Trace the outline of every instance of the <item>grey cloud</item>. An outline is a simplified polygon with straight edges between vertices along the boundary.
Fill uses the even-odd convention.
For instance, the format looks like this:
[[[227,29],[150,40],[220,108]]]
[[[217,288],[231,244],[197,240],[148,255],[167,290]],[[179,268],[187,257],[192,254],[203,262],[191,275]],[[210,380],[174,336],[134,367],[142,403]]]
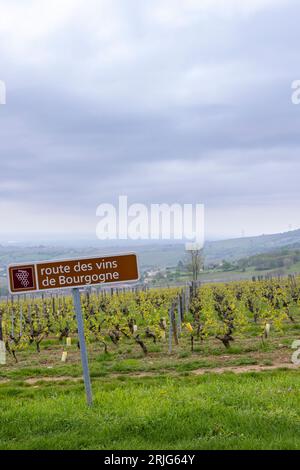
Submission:
[[[0,108],[0,153],[1,157],[0,196],[2,201],[46,207],[49,212],[78,210],[82,214],[94,214],[97,203],[115,201],[119,193],[128,194],[133,201],[199,201],[222,210],[235,204],[252,207],[266,204],[267,212],[269,199],[293,206],[299,199],[295,169],[298,165],[300,108],[291,104],[291,81],[298,78],[297,47],[299,36],[295,1],[288,1],[285,6],[270,8],[241,20],[201,14],[190,24],[174,31],[150,21],[139,1],[139,10],[135,11],[136,2],[113,2],[122,25],[121,36],[132,51],[128,58],[102,59],[109,40],[96,43],[89,34],[89,26],[74,16],[64,27],[49,34],[41,46],[45,53],[45,62],[40,65],[22,60],[22,65],[1,45],[3,63],[0,74],[7,77],[8,87],[7,106]],[[196,78],[189,79],[188,72],[196,68]],[[181,165],[188,170],[180,171]]]

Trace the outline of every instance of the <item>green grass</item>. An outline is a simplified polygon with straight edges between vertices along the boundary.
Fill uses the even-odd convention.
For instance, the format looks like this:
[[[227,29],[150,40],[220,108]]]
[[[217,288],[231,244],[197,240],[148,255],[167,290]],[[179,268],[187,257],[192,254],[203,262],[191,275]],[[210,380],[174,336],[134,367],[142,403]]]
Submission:
[[[209,373],[199,377],[190,375],[171,377],[164,376],[137,378],[94,379],[93,386],[95,404],[90,410],[85,405],[83,384],[64,381],[63,383],[38,383],[33,387],[19,381],[13,381],[0,385],[0,449],[186,449],[300,449],[300,370],[236,374],[228,373],[220,375]]]

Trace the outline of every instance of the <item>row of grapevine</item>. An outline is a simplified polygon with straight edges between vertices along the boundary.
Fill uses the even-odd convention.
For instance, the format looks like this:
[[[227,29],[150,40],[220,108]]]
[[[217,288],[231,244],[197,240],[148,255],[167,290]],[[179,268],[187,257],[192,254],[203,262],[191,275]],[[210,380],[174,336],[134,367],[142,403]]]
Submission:
[[[182,340],[189,338],[192,350],[196,341],[202,342],[211,337],[218,339],[228,349],[236,337],[244,335],[255,325],[259,336],[263,339],[269,334],[270,329],[281,330],[286,322],[295,322],[300,304],[300,278],[284,278],[255,281],[244,281],[227,284],[211,284],[181,289],[175,288],[131,291],[122,290],[117,293],[106,291],[81,293],[81,299],[87,343],[97,343],[106,352],[112,347],[117,347],[126,338],[139,346],[146,356],[149,342],[165,342],[169,336],[169,350],[171,353],[173,339],[176,346]],[[52,296],[40,298],[21,296],[13,301],[9,299],[0,303],[0,341],[5,344],[6,351],[17,361],[19,352],[34,345],[38,353],[45,338],[51,338],[63,343],[70,338],[77,340],[77,330],[76,319],[71,296]]]

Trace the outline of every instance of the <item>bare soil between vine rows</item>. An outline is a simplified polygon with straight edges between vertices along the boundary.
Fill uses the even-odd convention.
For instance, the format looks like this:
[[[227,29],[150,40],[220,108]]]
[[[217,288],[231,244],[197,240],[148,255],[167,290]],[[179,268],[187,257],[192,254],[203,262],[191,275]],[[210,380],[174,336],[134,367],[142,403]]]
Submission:
[[[226,366],[211,368],[201,368],[194,370],[188,372],[192,375],[217,374],[229,373],[240,374],[251,372],[259,372],[279,370],[296,370],[300,367],[292,363],[279,362],[269,366],[263,365]],[[66,376],[52,377],[46,376],[26,378],[23,382],[29,385],[37,385],[40,383],[56,383],[68,381],[73,382],[81,382],[83,377],[75,377],[64,375]],[[170,372],[169,370],[157,370],[159,371],[139,372],[134,372],[119,374],[116,373],[110,374],[110,378],[118,378],[122,377],[137,378],[161,376],[166,374],[174,376],[179,375],[174,371]],[[5,384],[10,382],[13,380],[6,378],[0,378],[0,384]],[[99,378],[94,378],[91,380],[99,380]]]

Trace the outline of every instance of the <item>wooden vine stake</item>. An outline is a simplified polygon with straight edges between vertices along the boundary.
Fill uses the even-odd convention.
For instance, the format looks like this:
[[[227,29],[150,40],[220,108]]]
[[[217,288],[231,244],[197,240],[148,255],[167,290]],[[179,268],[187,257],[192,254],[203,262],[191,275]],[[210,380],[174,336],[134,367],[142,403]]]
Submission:
[[[169,311],[169,353],[173,352],[172,351],[172,336],[174,339],[175,345],[179,345],[178,336],[178,332],[177,328],[175,312],[176,302],[173,302]]]

